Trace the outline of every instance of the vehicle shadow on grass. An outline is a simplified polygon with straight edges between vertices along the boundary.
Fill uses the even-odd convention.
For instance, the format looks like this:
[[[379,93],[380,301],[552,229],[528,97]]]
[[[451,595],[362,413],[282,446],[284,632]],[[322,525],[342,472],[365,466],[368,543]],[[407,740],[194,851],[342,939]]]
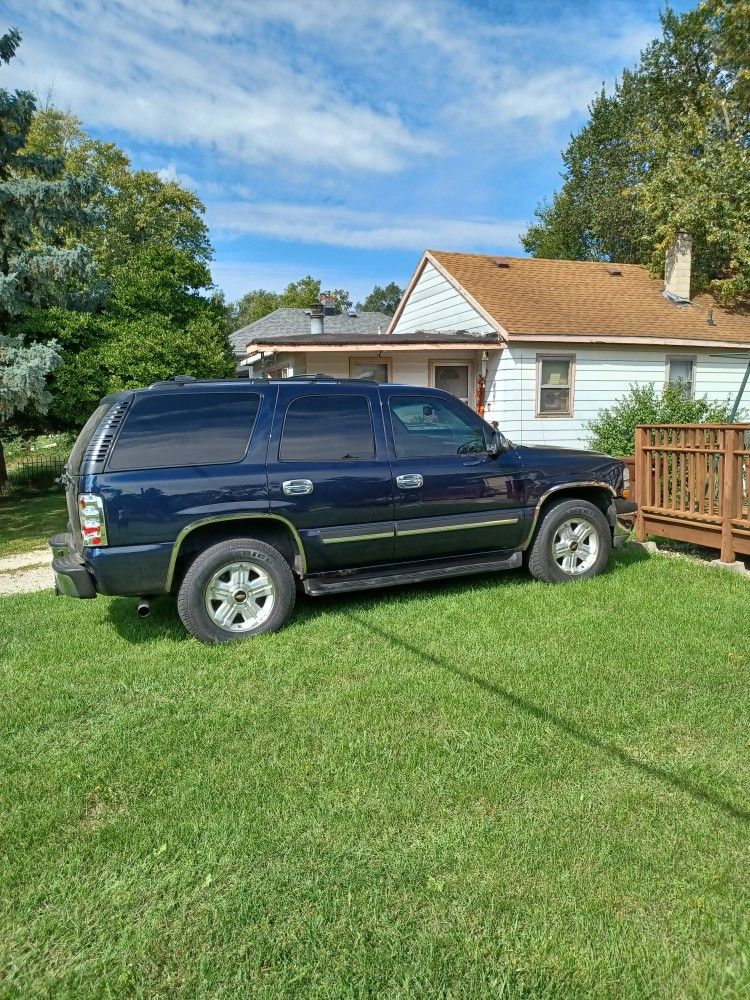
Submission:
[[[525,569],[500,572],[491,572],[462,577],[450,577],[404,586],[380,588],[374,592],[356,592],[332,595],[321,598],[308,598],[302,593],[298,594],[296,607],[290,624],[302,624],[333,611],[344,611],[368,603],[380,596],[386,598],[399,594],[402,600],[417,600],[426,595],[439,592],[461,592],[476,588],[530,585],[532,581]],[[153,599],[151,615],[146,619],[140,619],[137,614],[138,599],[134,597],[112,598],[109,604],[108,615],[117,633],[128,642],[136,644],[149,643],[163,639],[182,642],[190,639],[177,615],[173,596],[163,595]],[[641,549],[618,550],[604,573],[623,571],[629,565],[650,559]]]
[[[437,656],[403,638],[350,612],[346,616],[354,623],[395,647],[413,657],[447,672],[504,701],[516,710],[540,722],[552,725],[572,739],[594,750],[617,764],[640,773],[690,797],[695,801],[711,806],[729,818],[746,823],[750,822],[750,812],[704,788],[659,766],[632,756],[613,743],[594,735],[568,719],[539,705],[500,685],[457,665],[448,658]]]
[[[123,597],[110,599],[108,611],[109,619],[119,635],[130,643],[136,644],[149,643],[164,639],[180,642],[188,641],[189,637],[178,617],[173,598],[168,595],[162,595],[152,601],[151,613],[147,619],[140,619],[137,613],[138,597]]]
[[[488,572],[458,577],[437,578],[419,583],[378,588],[372,590],[328,595],[322,598],[311,598],[299,597],[293,621],[315,618],[324,615],[327,608],[345,613],[348,607],[355,607],[368,604],[377,599],[399,597],[406,602],[410,597],[416,600],[429,595],[467,592],[480,589],[538,586],[547,588],[548,584],[537,584],[524,567],[513,570]],[[616,550],[601,577],[626,572],[632,566],[646,562],[651,558],[645,551],[636,547]],[[579,586],[578,582],[564,586]]]

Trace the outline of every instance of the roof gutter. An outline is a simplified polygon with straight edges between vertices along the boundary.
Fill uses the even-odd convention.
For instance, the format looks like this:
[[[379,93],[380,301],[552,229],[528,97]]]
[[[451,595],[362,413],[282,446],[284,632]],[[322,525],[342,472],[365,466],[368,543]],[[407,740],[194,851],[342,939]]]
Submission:
[[[258,362],[263,359],[264,352],[257,352],[246,358],[240,361],[240,366],[252,366]]]
[[[626,336],[608,335],[560,335],[538,334],[512,334],[509,338],[508,344],[534,342],[538,343],[593,344],[628,345],[636,346],[640,345],[666,347],[676,346],[685,347],[698,347],[736,349],[748,349],[748,343],[732,341],[690,339],[680,338]]]

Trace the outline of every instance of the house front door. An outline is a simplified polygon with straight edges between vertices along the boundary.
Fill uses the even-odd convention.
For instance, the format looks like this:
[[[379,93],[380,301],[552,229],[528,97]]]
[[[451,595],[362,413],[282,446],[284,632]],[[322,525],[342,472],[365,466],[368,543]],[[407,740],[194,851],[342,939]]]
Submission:
[[[434,387],[451,393],[469,406],[474,407],[473,380],[473,366],[467,362],[454,362],[439,363],[435,362],[432,366],[432,383]]]

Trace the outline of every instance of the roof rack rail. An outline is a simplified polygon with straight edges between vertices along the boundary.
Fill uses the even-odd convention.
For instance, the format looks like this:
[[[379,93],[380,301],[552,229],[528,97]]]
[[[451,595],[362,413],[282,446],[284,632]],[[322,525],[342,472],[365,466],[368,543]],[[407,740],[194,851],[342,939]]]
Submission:
[[[198,381],[195,377],[188,375],[176,375],[167,379],[159,380],[149,385],[149,388],[153,388],[159,386],[182,385],[194,383]]]
[[[317,382],[340,383],[361,383],[378,384],[376,380],[371,379],[343,377],[332,376],[321,373],[304,374],[289,376],[281,380],[286,382],[301,381]]]

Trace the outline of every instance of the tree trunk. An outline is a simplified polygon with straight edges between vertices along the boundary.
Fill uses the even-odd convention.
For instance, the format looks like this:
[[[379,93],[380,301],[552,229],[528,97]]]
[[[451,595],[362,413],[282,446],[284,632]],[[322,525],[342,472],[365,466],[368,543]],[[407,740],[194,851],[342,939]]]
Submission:
[[[0,440],[0,492],[3,490],[7,482],[8,477],[2,440]]]

